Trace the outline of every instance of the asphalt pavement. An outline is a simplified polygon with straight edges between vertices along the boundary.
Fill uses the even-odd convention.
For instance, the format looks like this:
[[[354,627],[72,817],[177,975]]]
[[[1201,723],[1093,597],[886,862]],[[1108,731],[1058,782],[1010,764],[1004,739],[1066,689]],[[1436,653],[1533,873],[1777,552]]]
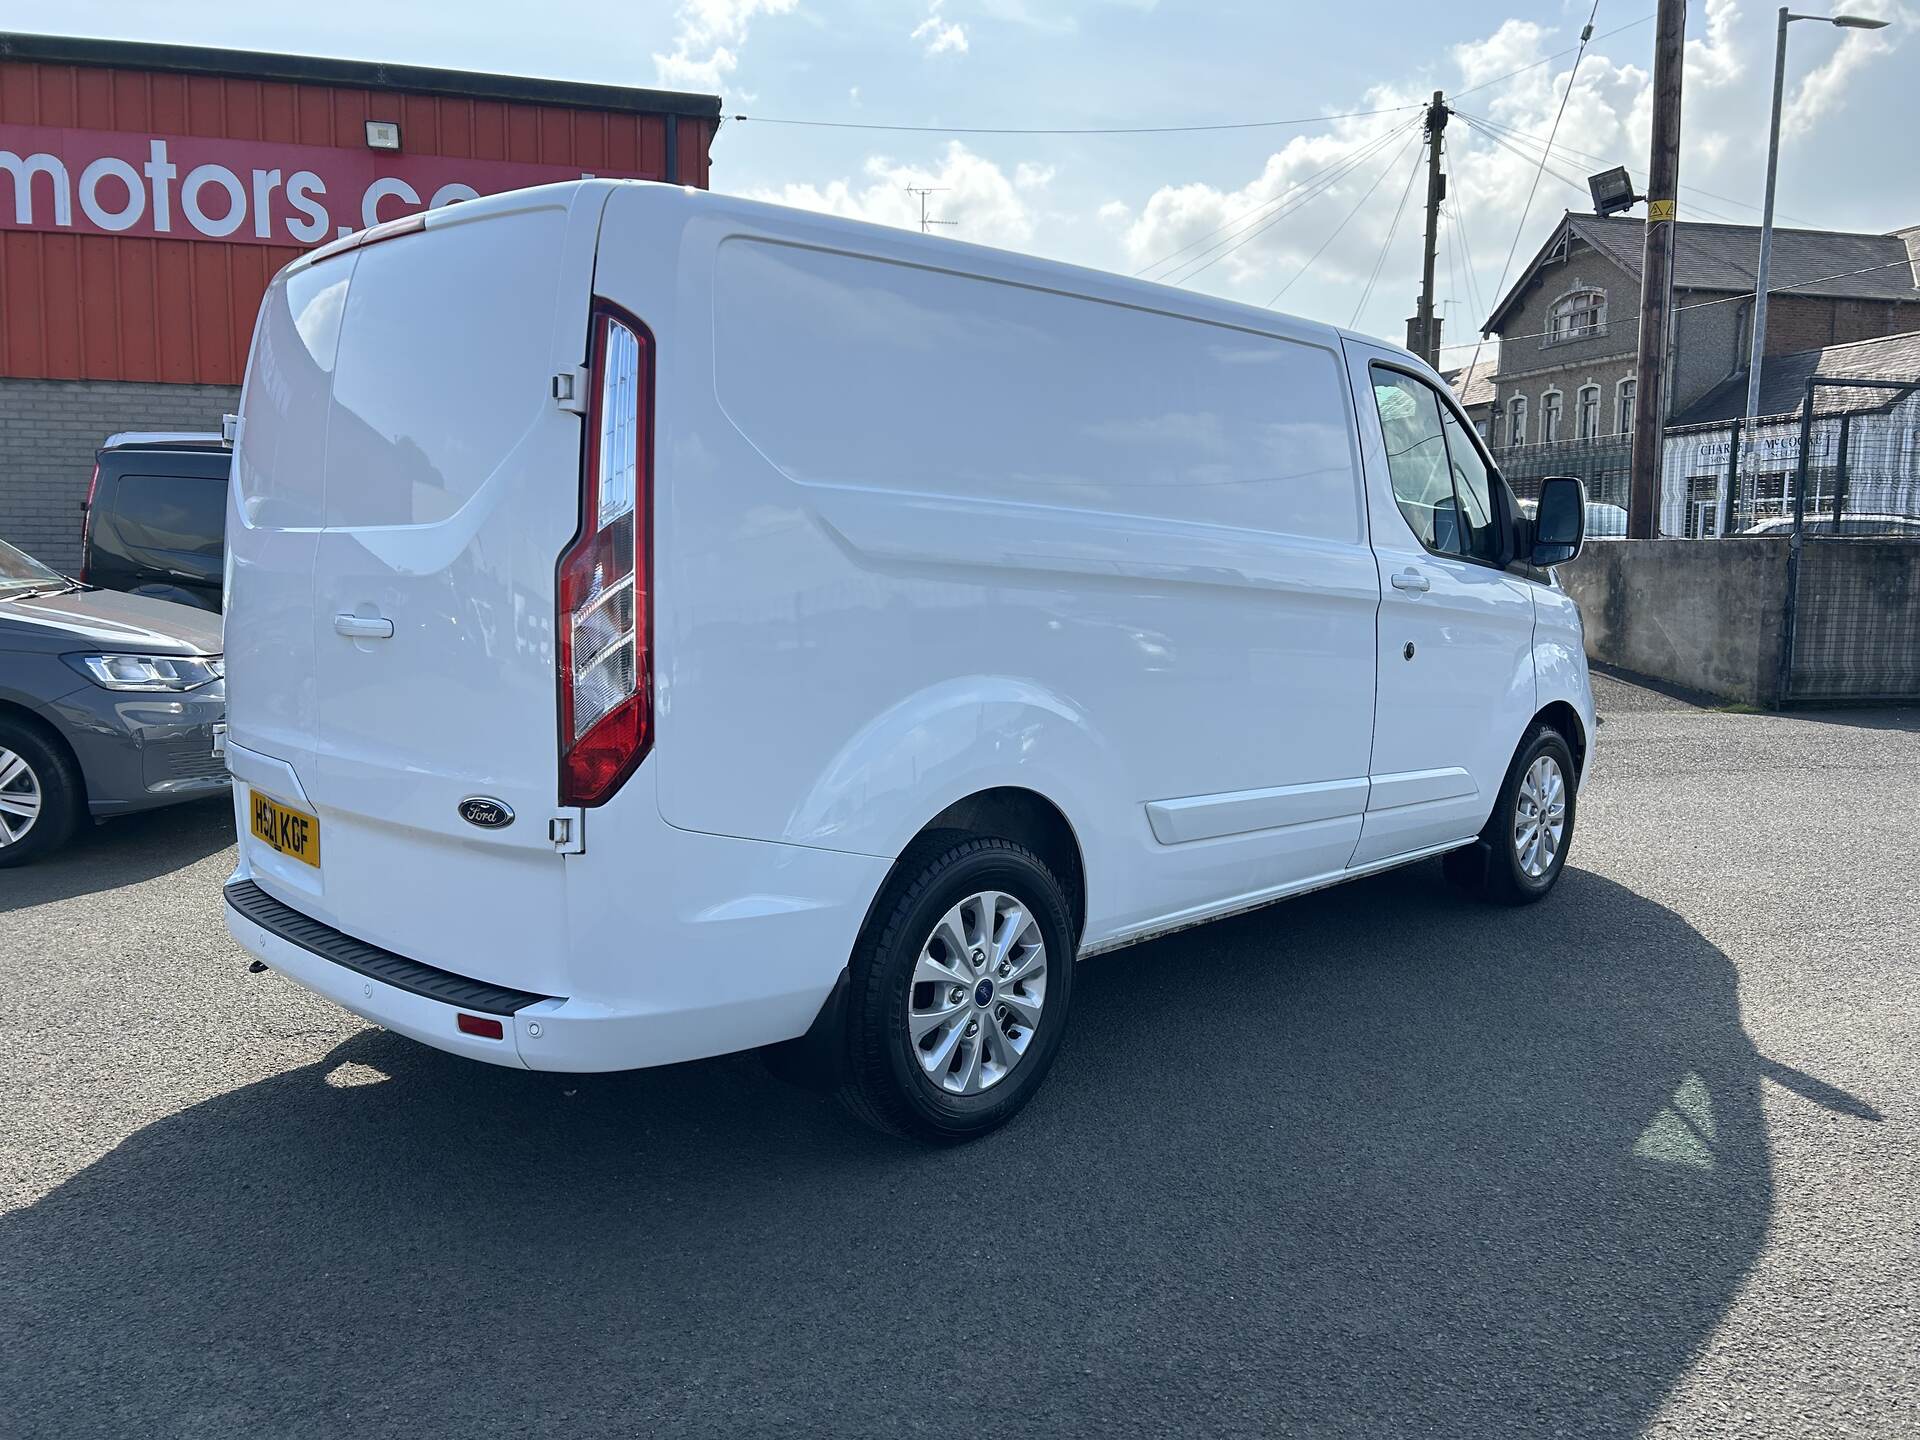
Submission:
[[[771,1081],[753,1056],[604,1078],[521,1075],[454,1059],[368,1026],[271,974],[251,975],[219,923],[232,812],[207,804],[101,826],[55,861],[0,877],[0,1429],[9,1436],[973,1435],[1878,1436],[1920,1433],[1920,716],[1891,713],[1728,715],[1603,678],[1599,751],[1563,884],[1541,907],[1495,911],[1455,894],[1432,862],[1089,961],[1077,984],[1074,1028],[1048,1086],[1012,1128],[961,1150],[933,1151],[871,1135],[823,1098]]]

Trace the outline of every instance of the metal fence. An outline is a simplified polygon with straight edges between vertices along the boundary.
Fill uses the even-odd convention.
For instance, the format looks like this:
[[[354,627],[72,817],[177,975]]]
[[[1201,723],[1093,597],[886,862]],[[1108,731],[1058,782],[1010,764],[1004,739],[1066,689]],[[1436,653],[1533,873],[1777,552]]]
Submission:
[[[1737,534],[1789,534],[1798,520],[1805,533],[1832,536],[1880,536],[1920,538],[1920,407],[1910,387],[1905,398],[1886,408],[1764,417],[1747,426],[1740,422],[1667,431],[1659,512],[1662,535],[1701,538]]]
[[[1658,512],[1661,536],[1706,539],[1739,534],[1790,534],[1798,518],[1804,533],[1817,536],[1877,536],[1920,540],[1920,380],[1820,376],[1810,380],[1801,412],[1667,430],[1664,445]],[[1505,447],[1494,454],[1502,472],[1522,500],[1535,498],[1546,475],[1573,475],[1585,481],[1590,504],[1588,532],[1597,539],[1624,534],[1631,475],[1631,437],[1621,434]]]

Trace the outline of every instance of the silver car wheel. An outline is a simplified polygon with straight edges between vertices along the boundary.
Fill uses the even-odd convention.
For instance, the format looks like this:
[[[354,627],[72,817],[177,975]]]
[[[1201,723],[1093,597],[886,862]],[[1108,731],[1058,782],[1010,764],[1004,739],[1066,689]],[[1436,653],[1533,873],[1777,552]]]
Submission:
[[[1557,760],[1551,755],[1539,755],[1527,769],[1517,795],[1513,829],[1513,844],[1520,869],[1530,878],[1540,879],[1551,869],[1561,850],[1566,822],[1566,786],[1563,772]]]
[[[43,808],[44,798],[39,778],[23,756],[0,746],[0,849],[21,842],[32,829]]]
[[[909,1044],[925,1075],[947,1092],[962,1096],[982,1093],[1007,1077],[1026,1053],[1037,1030],[1045,998],[1048,954],[1042,933],[1029,907],[1015,896],[984,890],[957,902],[936,922],[919,953],[909,990],[907,1022]]]

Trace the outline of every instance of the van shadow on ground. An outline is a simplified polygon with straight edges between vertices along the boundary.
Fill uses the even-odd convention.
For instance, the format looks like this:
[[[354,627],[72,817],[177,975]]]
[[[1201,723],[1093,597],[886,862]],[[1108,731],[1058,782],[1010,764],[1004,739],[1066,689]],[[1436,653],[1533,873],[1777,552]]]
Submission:
[[[622,1077],[530,1077],[464,1063],[369,1029],[314,1065],[236,1090],[156,1123],[0,1226],[0,1377],[15,1433],[944,1435],[1190,1433],[1633,1434],[1647,1419],[1722,1316],[1761,1246],[1771,1195],[1757,1056],[1739,1023],[1732,964],[1673,913],[1583,871],[1533,911],[1491,911],[1454,896],[1429,865],[1089,962],[1075,1031],[1049,1088],[1013,1129],[968,1148],[933,1153],[867,1135],[826,1101],[770,1083],[750,1057]],[[1852,1097],[1801,1075],[1800,1094],[1866,1121],[1876,1117]]]

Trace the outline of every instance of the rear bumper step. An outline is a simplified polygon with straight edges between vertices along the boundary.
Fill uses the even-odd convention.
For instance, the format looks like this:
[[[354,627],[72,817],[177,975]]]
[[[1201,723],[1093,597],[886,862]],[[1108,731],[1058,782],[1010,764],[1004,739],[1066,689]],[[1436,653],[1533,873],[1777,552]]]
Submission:
[[[394,988],[469,1012],[507,1016],[542,1001],[558,998],[496,986],[432,967],[354,938],[330,926],[302,914],[265,893],[251,880],[236,880],[224,886],[225,902],[243,918],[264,930],[323,959]]]

